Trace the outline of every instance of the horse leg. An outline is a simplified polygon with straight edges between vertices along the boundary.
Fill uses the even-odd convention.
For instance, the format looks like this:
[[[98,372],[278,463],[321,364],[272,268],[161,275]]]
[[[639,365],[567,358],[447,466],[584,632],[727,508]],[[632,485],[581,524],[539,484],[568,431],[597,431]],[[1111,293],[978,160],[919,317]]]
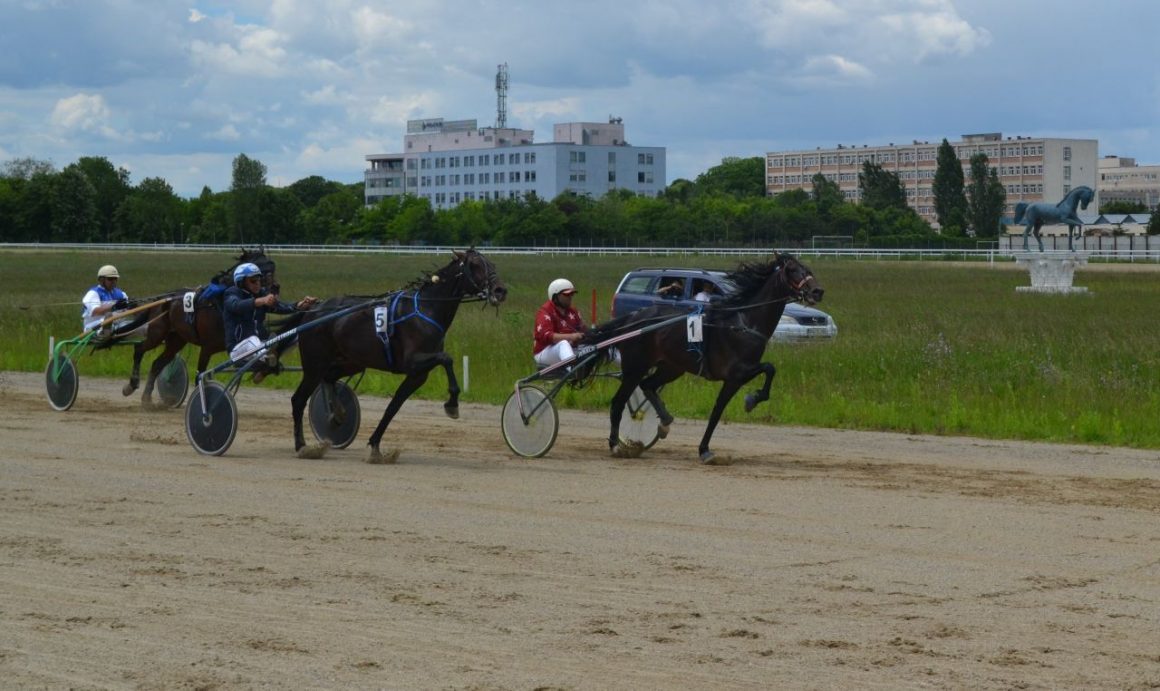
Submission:
[[[303,414],[310,396],[317,387],[321,377],[316,370],[308,370],[304,368],[302,380],[291,398],[294,442],[295,453],[300,453],[306,445],[303,432]]]
[[[641,381],[640,375],[630,376],[622,372],[621,383],[610,404],[610,424],[609,447],[613,456],[622,458],[639,456],[642,450],[621,443],[619,436],[619,429],[625,407],[633,391]]]
[[[725,380],[719,393],[698,449],[700,462],[707,465],[716,465],[715,456],[709,449],[709,442],[718,423],[725,407],[744,383],[753,377],[745,377],[738,379],[729,379]]]
[[[452,419],[458,419],[459,415],[458,400],[460,389],[453,367],[453,360],[446,352],[440,352],[435,357],[435,364],[441,365],[444,369],[446,373],[448,382],[448,391],[449,397],[444,406],[445,414]]]
[[[664,385],[680,377],[684,373],[679,370],[659,368],[655,372],[642,380],[639,385],[643,394],[652,405],[658,416],[658,437],[662,439],[667,437],[674,419],[659,395],[659,388]]]
[[[1039,246],[1039,249],[1042,253],[1044,250],[1044,244],[1043,244],[1041,231],[1043,224],[1042,220],[1037,219],[1034,224],[1034,233]]]
[[[140,379],[140,366],[145,352],[154,346],[150,345],[146,348],[148,341],[143,341],[134,345],[133,362],[133,366],[129,382],[123,387],[122,392],[123,396],[129,396],[138,388]]]
[[[172,361],[184,346],[184,341],[176,334],[170,334],[166,339],[165,348],[161,355],[156,358],[151,365],[150,370],[142,396],[142,408],[149,408],[153,406],[151,397],[155,386],[156,380],[165,367]]]
[[[425,382],[430,372],[430,368],[427,369],[413,369],[409,372],[392,397],[378,425],[368,441],[370,451],[367,462],[373,464],[395,463],[399,454],[398,448],[385,456],[380,451],[380,443],[388,425],[409,396]]]
[[[768,400],[772,381],[777,369],[772,364],[763,362],[757,365],[759,371],[765,373],[765,380],[761,389],[757,392],[746,395],[745,400],[745,411],[749,413],[760,403]]]

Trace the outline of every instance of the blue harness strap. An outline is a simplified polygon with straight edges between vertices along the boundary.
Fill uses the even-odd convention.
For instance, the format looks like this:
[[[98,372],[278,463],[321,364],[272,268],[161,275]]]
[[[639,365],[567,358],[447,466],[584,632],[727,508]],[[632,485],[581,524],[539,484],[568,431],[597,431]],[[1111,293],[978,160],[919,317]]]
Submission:
[[[417,317],[435,326],[441,333],[445,333],[445,329],[437,322],[421,311],[419,301],[419,291],[413,292],[412,311],[399,317],[389,316],[397,314],[399,308],[399,304],[404,294],[403,292],[394,293],[388,309],[388,318],[385,331],[376,331],[376,335],[382,343],[389,366],[394,367],[393,355],[390,345],[390,339],[394,335],[397,325],[413,317]]]

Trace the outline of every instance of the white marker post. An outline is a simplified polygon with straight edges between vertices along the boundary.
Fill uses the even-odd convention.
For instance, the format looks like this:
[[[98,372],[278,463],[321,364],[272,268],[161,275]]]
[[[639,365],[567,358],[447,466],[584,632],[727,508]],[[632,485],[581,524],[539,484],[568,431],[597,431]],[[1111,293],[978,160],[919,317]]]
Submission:
[[[469,389],[469,356],[464,355],[462,359],[463,360],[462,367],[462,383],[461,390],[466,393]]]

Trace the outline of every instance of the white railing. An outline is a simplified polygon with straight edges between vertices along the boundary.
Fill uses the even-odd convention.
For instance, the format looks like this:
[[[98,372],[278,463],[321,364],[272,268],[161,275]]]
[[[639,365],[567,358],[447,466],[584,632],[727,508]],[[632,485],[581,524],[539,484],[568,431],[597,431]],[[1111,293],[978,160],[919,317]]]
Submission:
[[[784,248],[801,256],[830,257],[870,260],[939,260],[956,259],[976,261],[1013,261],[1013,254],[1022,253],[1021,240],[1018,247],[1010,247],[1005,239],[998,248],[949,249],[921,248],[883,249],[873,248]],[[491,255],[586,256],[678,256],[683,257],[718,256],[754,257],[776,249],[733,248],[600,247],[574,246],[508,247],[491,246],[481,248]],[[203,252],[224,253],[239,252],[240,244],[195,245],[156,243],[151,244],[129,243],[94,244],[70,243],[0,243],[0,250],[15,250],[103,252]],[[421,255],[442,254],[464,249],[457,246],[321,245],[262,245],[266,250],[278,254],[376,254]],[[1087,252],[1089,260],[1127,262],[1160,262],[1160,238],[1153,237],[1146,248],[1138,237],[1134,248],[1112,244],[1107,238],[1103,247],[1090,245],[1081,251]],[[1061,249],[1047,248],[1051,251],[1066,251],[1066,238]]]

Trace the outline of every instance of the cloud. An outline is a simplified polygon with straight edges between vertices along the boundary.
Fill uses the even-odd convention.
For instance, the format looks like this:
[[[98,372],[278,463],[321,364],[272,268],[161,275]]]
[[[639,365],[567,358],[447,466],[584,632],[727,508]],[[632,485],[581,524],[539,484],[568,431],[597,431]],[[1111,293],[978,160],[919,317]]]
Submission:
[[[237,141],[241,139],[241,135],[237,129],[233,124],[228,123],[216,131],[205,134],[206,138],[224,141]]]
[[[57,101],[49,120],[55,127],[65,130],[79,130],[89,132],[99,132],[107,127],[107,121],[110,115],[110,111],[101,95],[88,94],[80,93]]]
[[[806,61],[797,80],[801,84],[836,86],[864,84],[870,82],[874,76],[873,72],[864,66],[841,56],[832,54],[812,57]]]

